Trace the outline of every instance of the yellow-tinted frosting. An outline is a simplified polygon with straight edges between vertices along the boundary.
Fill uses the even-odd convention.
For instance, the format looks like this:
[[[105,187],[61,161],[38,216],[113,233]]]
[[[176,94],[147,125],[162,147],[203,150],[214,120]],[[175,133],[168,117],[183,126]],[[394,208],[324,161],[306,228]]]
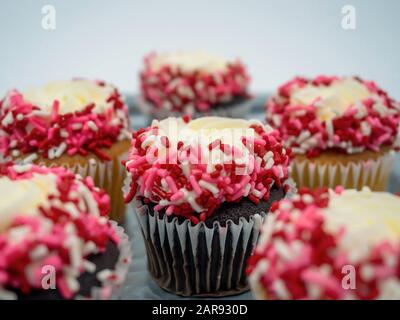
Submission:
[[[32,178],[28,179],[12,180],[7,177],[0,177],[0,231],[4,230],[9,226],[12,221],[12,219],[18,215],[34,215],[39,213],[38,206],[45,206],[49,195],[56,192],[56,175],[49,175],[33,174]]]
[[[318,118],[322,121],[326,121],[343,114],[350,106],[359,101],[369,98],[371,94],[366,86],[355,79],[349,78],[343,78],[345,79],[336,80],[328,86],[315,86],[311,84],[294,91],[291,96],[290,105],[309,105],[318,100],[316,104]]]
[[[199,51],[200,52],[182,52],[170,54],[162,54],[158,55],[151,60],[151,66],[153,70],[158,70],[166,65],[179,68],[182,72],[192,72],[202,70],[200,71],[212,72],[223,71],[227,67],[228,61],[225,59],[216,55],[211,54]]]
[[[27,89],[23,94],[25,100],[39,107],[44,111],[51,112],[54,101],[58,100],[60,104],[59,113],[62,114],[83,110],[88,104],[95,103],[94,112],[102,113],[112,105],[107,102],[107,100],[115,89],[109,85],[101,86],[92,81],[86,80],[72,80],[70,81],[59,81],[51,82],[41,87]]]
[[[344,236],[341,240],[341,244],[345,249],[360,255],[367,252],[368,246],[372,246],[386,240],[391,241],[400,242],[400,197],[386,192],[372,192],[369,188],[365,188],[361,191],[351,190],[345,190],[339,195],[332,191],[328,208],[324,210],[326,217],[325,225],[327,230],[334,231],[344,227],[346,231]]]

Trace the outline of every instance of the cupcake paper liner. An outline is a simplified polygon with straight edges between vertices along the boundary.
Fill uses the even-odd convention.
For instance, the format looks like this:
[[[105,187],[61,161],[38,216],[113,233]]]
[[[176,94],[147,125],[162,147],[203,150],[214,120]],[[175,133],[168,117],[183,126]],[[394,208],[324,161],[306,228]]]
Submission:
[[[115,221],[110,221],[111,224],[119,238],[120,242],[118,245],[119,253],[119,257],[117,262],[113,269],[103,270],[97,275],[98,279],[101,283],[100,287],[97,286],[92,288],[90,294],[87,296],[76,296],[75,299],[80,300],[112,300],[119,299],[123,284],[127,276],[132,256],[131,248],[129,239],[123,228],[119,226]],[[16,294],[10,291],[4,290],[0,290],[0,300],[13,300],[17,298]],[[103,278],[98,276],[100,273],[105,274],[106,271],[107,276]]]
[[[79,163],[74,164],[66,163],[61,164],[71,171],[83,177],[89,176],[93,178],[96,186],[105,190],[109,195],[111,199],[111,205],[109,214],[110,218],[120,222],[123,220],[126,208],[120,186],[122,185],[126,174],[125,168],[121,165],[121,161],[126,160],[129,152],[126,152],[121,155],[118,155],[112,158],[111,161],[87,161],[85,164]],[[41,165],[47,165],[44,163],[38,163]]]
[[[165,214],[162,218],[157,212],[151,214],[147,205],[137,200],[133,200],[132,204],[141,227],[147,253],[148,267],[150,273],[155,282],[164,290],[184,296],[222,297],[241,293],[250,289],[245,275],[246,261],[251,254],[257,242],[262,224],[266,213],[261,212],[252,216],[248,221],[244,218],[240,218],[237,224],[229,219],[224,227],[218,222],[214,222],[212,227],[209,227],[203,222],[193,226],[188,220],[180,223],[176,217],[168,222]],[[285,197],[291,197],[295,192],[295,187],[293,181],[288,181],[290,188]]]
[[[326,187],[333,188],[340,185],[348,189],[352,188],[357,189],[361,189],[365,186],[369,186],[373,191],[382,191],[386,189],[387,183],[391,172],[394,166],[395,158],[395,151],[390,151],[375,159],[363,160],[356,162],[351,162],[344,164],[339,162],[334,164],[325,163],[320,164],[306,160],[293,160],[291,168],[292,177],[300,187],[307,187],[311,188],[322,187]]]
[[[225,107],[213,108],[203,112],[196,110],[193,114],[189,114],[193,119],[206,116],[216,116],[223,117],[240,118],[244,118],[250,109],[253,103],[253,99],[250,98],[240,103],[230,105]],[[139,109],[142,113],[147,115],[158,120],[161,120],[170,117],[181,117],[185,115],[185,113],[176,111],[170,111],[163,108],[156,108],[150,103],[143,98],[144,97],[139,96],[136,101]]]

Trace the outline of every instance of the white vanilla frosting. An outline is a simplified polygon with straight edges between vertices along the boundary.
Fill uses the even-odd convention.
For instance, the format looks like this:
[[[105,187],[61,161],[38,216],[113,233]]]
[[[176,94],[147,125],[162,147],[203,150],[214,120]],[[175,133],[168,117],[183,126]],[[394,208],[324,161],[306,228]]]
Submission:
[[[344,78],[333,82],[328,86],[317,86],[309,84],[292,92],[290,104],[293,105],[309,105],[316,102],[315,106],[317,107],[317,116],[322,121],[328,121],[335,117],[342,115],[350,106],[359,101],[369,98],[371,94],[366,86],[353,78]]]
[[[223,117],[204,117],[191,121],[187,124],[175,118],[168,118],[159,122],[158,126],[160,129],[160,135],[166,135],[173,144],[179,141],[197,141],[207,149],[208,144],[219,138],[224,143],[235,146],[240,149],[245,149],[240,137],[255,137],[254,129],[249,127],[253,124],[263,125],[261,122],[254,120],[235,119]]]
[[[353,254],[353,258],[360,257],[368,253],[368,246],[371,247],[386,240],[389,241],[400,242],[400,197],[386,192],[372,192],[369,188],[365,188],[361,191],[351,190],[344,190],[340,195],[333,192],[331,192],[329,204],[328,208],[324,209],[324,213],[326,217],[325,224],[326,229],[330,231],[337,231],[344,227],[346,231],[339,245],[347,251]]]
[[[54,101],[58,100],[60,104],[59,109],[59,114],[64,114],[83,110],[88,105],[95,102],[95,107],[93,111],[98,113],[102,113],[112,106],[107,100],[115,89],[109,85],[100,86],[93,81],[85,80],[72,80],[70,81],[59,81],[51,82],[41,87],[27,89],[23,94],[25,100],[41,108],[42,111],[51,112]]]
[[[34,174],[31,178],[28,179],[12,180],[7,177],[0,177],[0,231],[5,230],[16,216],[31,215],[39,214],[38,206],[45,206],[49,195],[56,193],[56,175],[49,175]]]
[[[154,57],[151,61],[151,68],[156,71],[167,65],[178,68],[182,71],[188,73],[201,70],[202,71],[210,72],[211,73],[225,70],[228,64],[227,60],[219,56],[203,52],[182,52],[170,54],[161,54]]]

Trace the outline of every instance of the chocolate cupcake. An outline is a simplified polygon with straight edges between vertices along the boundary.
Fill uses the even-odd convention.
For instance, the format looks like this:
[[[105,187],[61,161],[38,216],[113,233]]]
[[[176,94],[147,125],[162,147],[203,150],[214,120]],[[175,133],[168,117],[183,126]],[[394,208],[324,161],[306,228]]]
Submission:
[[[10,91],[0,102],[0,154],[4,155],[6,159],[19,163],[32,163],[49,166],[62,166],[82,176],[91,176],[97,186],[105,189],[111,198],[110,216],[117,221],[122,221],[125,211],[125,207],[120,187],[123,183],[125,171],[121,165],[121,161],[126,159],[130,138],[128,116],[128,110],[116,88],[103,82],[78,79],[70,81],[52,82],[40,88],[32,88],[22,92],[15,90]]]
[[[256,298],[261,299],[400,299],[400,197],[384,192],[373,192],[367,187],[361,191],[349,190],[337,187],[336,191],[324,189],[313,190],[303,189],[291,199],[274,203],[272,211],[267,217],[262,229],[259,243],[249,261],[248,271],[250,284]]]
[[[162,119],[173,116],[177,117],[185,115],[189,115],[193,118],[204,116],[225,116],[237,118],[242,118],[250,108],[250,97],[248,90],[250,79],[246,69],[240,61],[231,61],[217,56],[202,52],[179,52],[172,54],[158,54],[154,53],[146,56],[143,69],[140,75],[141,95],[138,104],[144,112],[158,119]]]
[[[296,78],[280,87],[277,94],[271,97],[267,104],[267,120],[271,125],[279,130],[286,145],[291,147],[295,157],[292,163],[292,176],[298,185],[312,188],[319,187],[334,187],[342,184],[345,188],[355,188],[360,190],[364,186],[368,186],[374,190],[385,190],[394,163],[395,151],[398,146],[398,127],[400,119],[400,106],[373,82],[365,81],[356,77],[349,77],[345,78],[320,76],[314,79]]]
[[[249,290],[244,272],[245,264],[257,241],[260,226],[273,201],[284,198],[289,192],[288,173],[289,155],[280,143],[277,132],[257,121],[214,117],[206,117],[191,121],[187,118],[170,118],[160,121],[154,120],[151,126],[133,133],[132,145],[126,166],[128,173],[125,189],[126,201],[132,203],[141,227],[146,247],[150,274],[160,287],[170,292],[185,296],[224,296],[236,294]]]
[[[0,165],[0,299],[106,299],[115,298],[127,274],[130,258],[129,242],[121,227],[108,219],[107,215],[110,208],[109,195],[95,187],[91,178],[82,179],[62,168],[49,168],[32,165],[14,165],[9,163]]]

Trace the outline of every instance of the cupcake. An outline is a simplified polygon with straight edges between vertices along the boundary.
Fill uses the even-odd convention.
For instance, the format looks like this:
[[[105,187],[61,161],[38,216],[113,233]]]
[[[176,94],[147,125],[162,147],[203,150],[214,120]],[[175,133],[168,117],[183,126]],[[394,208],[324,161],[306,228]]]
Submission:
[[[3,161],[11,160],[17,163],[31,163],[49,166],[63,166],[84,177],[91,176],[97,186],[105,189],[111,198],[111,207],[110,216],[117,221],[121,221],[125,212],[125,207],[121,190],[125,172],[120,162],[127,157],[130,141],[128,114],[128,110],[116,88],[103,82],[78,79],[70,81],[53,82],[39,88],[32,88],[22,92],[15,90],[9,91],[0,103],[0,155],[3,155]]]
[[[192,118],[203,116],[212,116],[244,117],[250,106],[250,97],[248,90],[250,79],[244,65],[238,60],[232,61],[210,54],[202,52],[179,52],[171,54],[151,54],[145,57],[143,70],[140,74],[141,96],[138,103],[142,110],[158,119],[162,119],[173,116],[177,117],[189,114]]]
[[[275,203],[262,228],[260,240],[254,254],[249,260],[248,272],[250,285],[256,298],[261,299],[400,299],[400,198],[392,194],[381,192],[372,192],[367,186],[360,191],[341,188],[337,187],[335,191],[323,188],[312,191],[306,188],[302,190],[290,200],[285,200]]]
[[[282,199],[292,193],[288,179],[288,167],[290,156],[282,146],[276,131],[258,121],[215,117],[205,117],[190,121],[186,118],[168,118],[161,121],[154,120],[151,126],[133,133],[132,145],[126,165],[128,175],[125,187],[126,201],[132,203],[140,224],[147,252],[148,266],[151,276],[160,287],[175,294],[186,296],[224,296],[237,294],[248,290],[245,268],[246,262],[257,242],[260,226],[273,201]]]
[[[108,219],[107,215],[110,208],[109,196],[103,191],[94,186],[93,181],[90,177],[83,179],[62,168],[50,168],[33,165],[15,165],[8,163],[0,166],[0,299],[108,299],[117,297],[128,270],[130,255],[129,242],[121,227]]]
[[[296,78],[280,87],[277,94],[271,97],[267,104],[267,120],[271,125],[279,130],[286,145],[291,147],[295,157],[292,163],[292,176],[298,185],[312,188],[319,187],[334,187],[339,185],[360,190],[364,186],[369,186],[372,190],[379,191],[384,190],[394,163],[395,155],[394,151],[398,146],[398,130],[400,105],[388,96],[386,92],[376,86],[374,82],[368,82],[356,77],[343,78],[320,76],[314,79]]]

